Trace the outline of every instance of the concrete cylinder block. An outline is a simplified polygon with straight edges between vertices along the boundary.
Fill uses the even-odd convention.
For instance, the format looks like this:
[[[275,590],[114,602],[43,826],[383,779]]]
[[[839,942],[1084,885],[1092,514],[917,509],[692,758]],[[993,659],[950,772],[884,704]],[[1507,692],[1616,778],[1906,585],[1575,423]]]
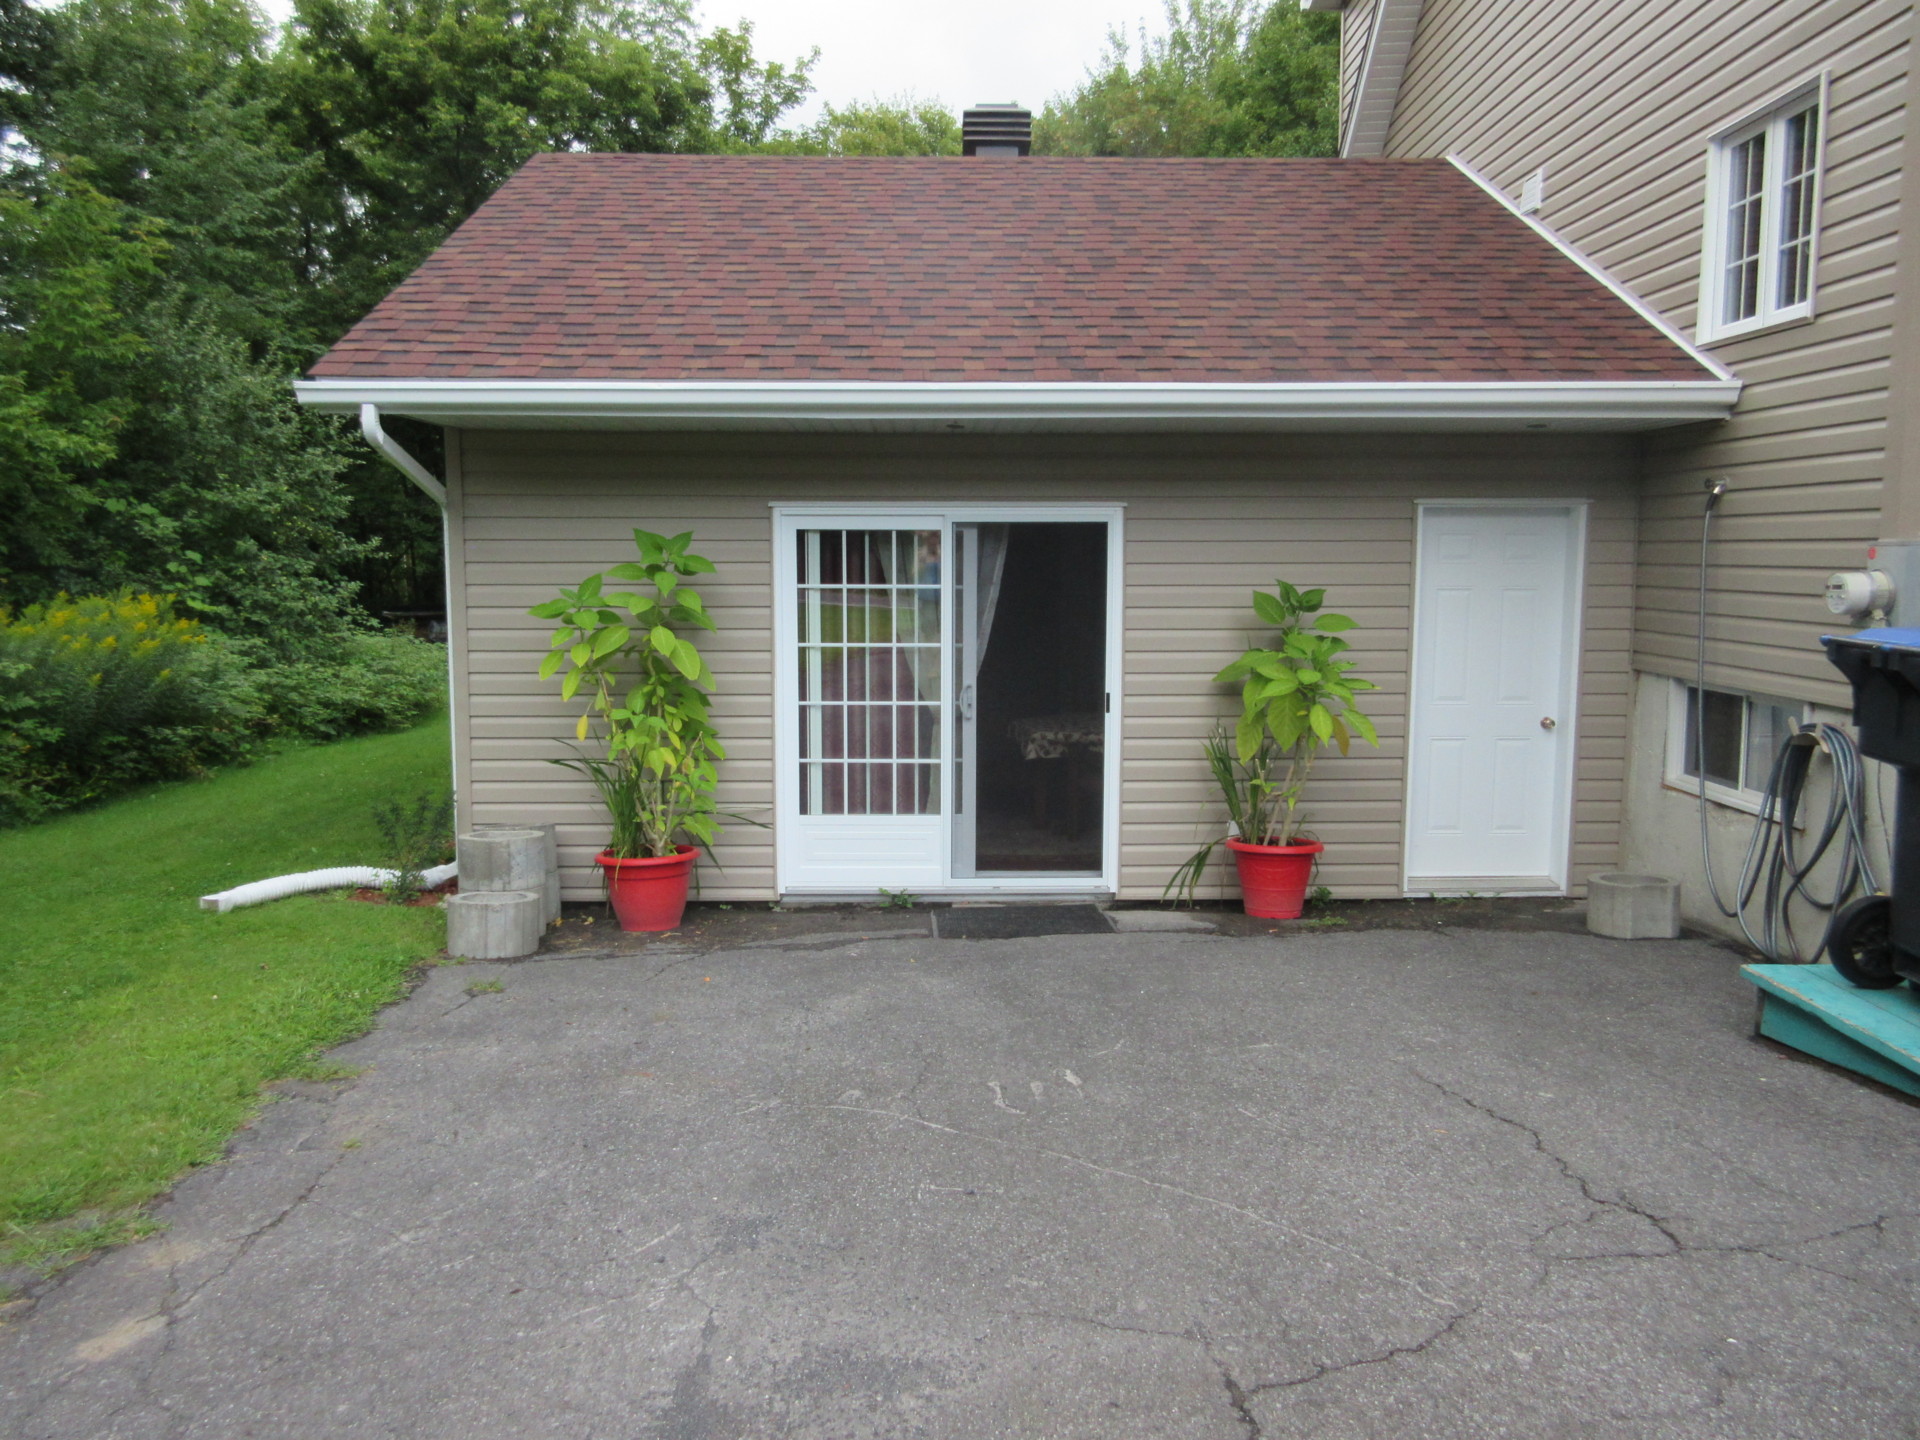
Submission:
[[[469,827],[475,834],[512,830],[539,830],[545,834],[546,879],[544,887],[547,906],[547,919],[550,924],[561,917],[561,885],[557,841],[557,827],[553,822],[522,824],[488,822]]]
[[[544,914],[549,836],[543,831],[529,826],[471,831],[456,837],[460,892],[529,891],[541,895]]]
[[[454,956],[475,959],[511,959],[535,953],[545,927],[543,894],[538,891],[504,891],[472,892],[464,891],[449,897],[445,905],[448,928],[447,951]]]
[[[1680,882],[1661,876],[1617,872],[1594,875],[1588,879],[1587,922],[1591,933],[1618,939],[1673,939],[1680,934]]]

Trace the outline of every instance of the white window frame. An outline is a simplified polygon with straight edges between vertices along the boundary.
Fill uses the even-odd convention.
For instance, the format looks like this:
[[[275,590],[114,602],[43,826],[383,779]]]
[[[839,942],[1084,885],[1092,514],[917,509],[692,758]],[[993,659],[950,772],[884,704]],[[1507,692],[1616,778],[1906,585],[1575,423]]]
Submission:
[[[1695,338],[1701,344],[1727,340],[1812,318],[1816,312],[1820,229],[1828,123],[1828,75],[1823,72],[1710,136],[1707,149],[1706,206]],[[1724,320],[1732,158],[1735,147],[1762,133],[1766,137],[1761,194],[1758,294],[1755,314],[1739,320]],[[1786,121],[1808,109],[1814,110],[1816,127],[1812,175],[1811,226],[1808,241],[1806,294],[1803,300],[1790,305],[1777,304],[1782,233]]]
[[[1674,679],[1670,681],[1664,781],[1667,787],[1697,796],[1704,790],[1708,800],[1758,816],[1762,810],[1765,789],[1745,785],[1735,788],[1687,773],[1687,697],[1693,681]],[[1781,704],[1797,708],[1798,724],[1805,725],[1811,716],[1808,703],[1777,695],[1763,695],[1708,683],[1705,690],[1739,696],[1743,702],[1741,737],[1739,747],[1743,769],[1746,762],[1749,730],[1754,703]],[[1757,780],[1764,787],[1767,777],[1742,776],[1743,780]]]

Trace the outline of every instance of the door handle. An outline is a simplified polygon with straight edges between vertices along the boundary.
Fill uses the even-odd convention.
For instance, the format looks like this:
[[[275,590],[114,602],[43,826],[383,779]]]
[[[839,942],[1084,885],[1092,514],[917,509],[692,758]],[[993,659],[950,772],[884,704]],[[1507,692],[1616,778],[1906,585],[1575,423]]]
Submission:
[[[974,686],[968,685],[962,688],[960,703],[960,714],[963,721],[973,721],[975,713],[975,697]]]
[[[1550,731],[1555,730],[1557,723],[1553,717],[1543,717],[1540,722],[1540,726],[1543,730]]]

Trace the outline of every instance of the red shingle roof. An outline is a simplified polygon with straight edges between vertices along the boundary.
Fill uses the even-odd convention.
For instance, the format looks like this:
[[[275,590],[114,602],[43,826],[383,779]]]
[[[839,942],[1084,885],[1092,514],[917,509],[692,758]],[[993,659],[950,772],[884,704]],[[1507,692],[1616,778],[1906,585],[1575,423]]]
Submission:
[[[1708,380],[1710,373],[1446,161],[1040,159],[871,159],[553,154],[536,157],[312,368],[314,378],[1203,382]]]

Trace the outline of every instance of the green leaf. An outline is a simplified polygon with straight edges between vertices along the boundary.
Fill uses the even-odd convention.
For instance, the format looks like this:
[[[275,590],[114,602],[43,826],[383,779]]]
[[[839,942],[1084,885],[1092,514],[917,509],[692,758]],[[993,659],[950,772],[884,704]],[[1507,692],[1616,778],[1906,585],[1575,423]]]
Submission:
[[[550,679],[565,662],[566,658],[564,652],[554,651],[545,656],[541,662],[539,669],[539,675],[542,680]]]
[[[1250,761],[1258,750],[1264,733],[1263,728],[1257,719],[1243,717],[1237,725],[1235,733],[1236,749],[1240,763],[1244,765]]]
[[[1339,717],[1331,717],[1332,731],[1333,737],[1342,755],[1348,755],[1350,747],[1350,738],[1347,726],[1342,723]]]
[[[1370,744],[1377,746],[1379,742],[1375,725],[1370,718],[1359,712],[1349,708],[1344,717],[1353,730]]]
[[[572,645],[568,652],[568,656],[575,666],[585,666],[592,658],[592,648],[587,642],[583,641]]]
[[[552,619],[564,614],[569,607],[566,601],[557,599],[540,604],[531,608],[528,613],[533,617],[547,619]]]
[[[1322,741],[1328,740],[1332,734],[1333,717],[1324,705],[1315,702],[1308,711],[1308,723],[1313,733]]]
[[[1285,624],[1289,618],[1286,607],[1276,597],[1257,590],[1253,595],[1253,605],[1257,615],[1268,624],[1277,626]]]
[[[1356,628],[1357,622],[1344,615],[1330,613],[1318,617],[1315,623],[1320,630],[1328,632],[1344,631]]]
[[[592,652],[596,658],[605,656],[617,650],[628,642],[631,636],[629,628],[624,625],[615,624],[607,627],[600,632],[593,641]]]
[[[672,594],[679,582],[677,577],[670,571],[663,571],[657,578],[655,582],[662,596],[668,596]]]
[[[1298,593],[1298,607],[1302,612],[1311,613],[1318,611],[1324,602],[1325,588],[1318,588]]]
[[[673,659],[676,666],[689,680],[697,680],[705,667],[696,648],[689,643],[681,642]]]
[[[577,693],[583,678],[583,672],[577,669],[569,671],[563,679],[562,688],[562,700],[572,700]]]
[[[679,642],[673,631],[664,625],[656,625],[649,633],[649,638],[654,649],[662,654],[671,658]]]

